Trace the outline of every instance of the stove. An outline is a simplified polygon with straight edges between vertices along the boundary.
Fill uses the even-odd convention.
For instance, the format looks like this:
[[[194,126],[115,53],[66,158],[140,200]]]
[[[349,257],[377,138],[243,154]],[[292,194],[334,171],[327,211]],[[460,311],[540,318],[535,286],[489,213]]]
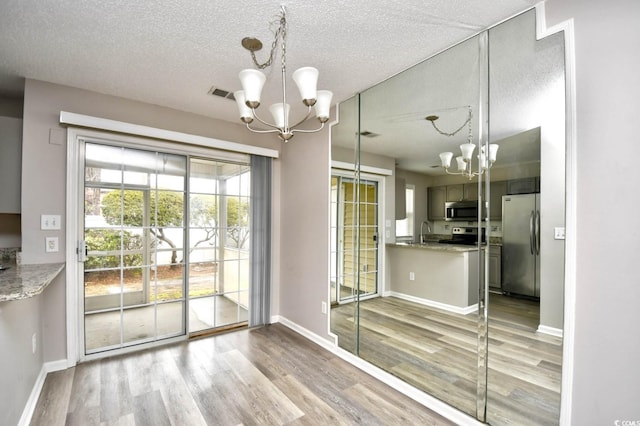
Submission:
[[[474,245],[478,244],[478,228],[474,227],[454,227],[452,231],[452,235],[451,239],[446,239],[440,240],[437,242],[444,244]],[[481,228],[482,229],[480,242],[485,244],[485,228]]]

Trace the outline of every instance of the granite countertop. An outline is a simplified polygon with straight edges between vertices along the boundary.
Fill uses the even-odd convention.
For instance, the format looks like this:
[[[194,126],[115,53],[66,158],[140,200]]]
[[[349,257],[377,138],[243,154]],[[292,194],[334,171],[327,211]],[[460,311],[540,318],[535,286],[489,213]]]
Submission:
[[[391,243],[386,245],[392,247],[407,248],[411,249],[436,251],[454,253],[462,253],[476,251],[478,247],[474,246],[465,245],[449,244],[443,244],[435,242],[428,242],[424,243]]]
[[[36,296],[42,292],[64,268],[65,264],[61,263],[17,265],[14,263],[3,263],[4,270],[0,271],[0,302],[24,299]]]
[[[424,249],[438,251],[442,251],[456,253],[461,253],[473,251],[477,251],[477,247],[475,245],[471,246],[467,245],[450,244],[446,244],[440,243],[436,241],[428,241],[424,243],[390,243],[386,246],[393,247],[401,247],[417,249]],[[492,242],[488,244],[491,246],[502,246],[502,243],[494,243]],[[483,247],[487,247],[484,244]]]

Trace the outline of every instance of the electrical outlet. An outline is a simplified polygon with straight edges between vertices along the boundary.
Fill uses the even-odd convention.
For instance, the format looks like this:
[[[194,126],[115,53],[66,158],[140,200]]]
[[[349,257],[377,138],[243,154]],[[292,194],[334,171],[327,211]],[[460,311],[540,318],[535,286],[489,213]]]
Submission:
[[[565,228],[563,227],[555,227],[554,230],[554,239],[559,240],[564,240],[565,238]]]
[[[414,281],[415,279],[415,274],[414,272],[410,272],[409,275],[409,279],[410,281]]]
[[[324,301],[322,301],[321,308],[321,312],[324,314],[328,313],[327,312],[327,303]]]
[[[58,252],[59,250],[59,241],[58,237],[46,237],[45,240],[45,252],[49,253],[52,252]]]

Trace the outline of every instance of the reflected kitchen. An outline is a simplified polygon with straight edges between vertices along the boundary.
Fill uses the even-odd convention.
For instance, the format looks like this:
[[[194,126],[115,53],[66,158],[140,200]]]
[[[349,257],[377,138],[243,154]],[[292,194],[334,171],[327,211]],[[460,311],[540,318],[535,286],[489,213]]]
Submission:
[[[490,186],[490,236],[487,240],[487,227],[477,227],[478,217],[477,182],[427,187],[428,218],[418,223],[418,238],[398,236],[395,244],[388,244],[391,292],[424,304],[464,314],[476,311],[478,301],[478,276],[486,263],[479,261],[478,247],[488,258],[488,280],[489,292],[539,300],[539,254],[540,244],[536,232],[539,228],[539,186],[539,177],[531,177],[492,182]],[[480,219],[486,222],[486,210],[480,209],[484,214]],[[405,179],[401,179],[400,190]]]

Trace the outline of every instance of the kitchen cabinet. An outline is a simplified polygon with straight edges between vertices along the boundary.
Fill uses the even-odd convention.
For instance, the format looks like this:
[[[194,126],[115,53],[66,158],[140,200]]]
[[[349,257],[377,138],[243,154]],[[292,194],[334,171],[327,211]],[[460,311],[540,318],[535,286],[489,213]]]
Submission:
[[[490,206],[489,219],[498,221],[502,219],[502,198],[507,192],[507,181],[497,181],[495,182],[491,182],[490,187]]]
[[[477,182],[470,182],[472,183],[429,187],[427,196],[428,200],[428,220],[445,220],[445,203],[459,201],[477,201],[478,197],[478,189]],[[491,205],[490,220],[501,220],[502,216],[502,196],[507,194],[507,181],[491,182],[490,192],[491,190],[490,199]]]
[[[451,202],[462,201],[464,197],[464,184],[458,184],[456,185],[446,185],[446,202]]]
[[[432,221],[439,220],[445,220],[446,186],[437,186],[435,187],[429,187],[427,191],[428,205],[428,219]]]
[[[0,117],[0,180],[3,190],[0,199],[0,213],[6,213],[15,214],[20,213],[21,207],[21,191],[22,137],[22,120],[17,118],[7,117]]]
[[[473,182],[471,183],[464,184],[446,185],[446,202],[467,201],[478,201],[478,189],[477,182]]]
[[[488,282],[490,290],[501,291],[501,246],[497,245],[489,245],[489,256],[488,261],[489,275]]]
[[[464,184],[463,187],[463,200],[468,201],[477,201],[478,199],[478,186],[477,182],[471,182],[473,183]]]
[[[540,192],[539,181],[539,177],[530,177],[526,178],[515,179],[507,181],[507,194],[510,195],[523,194],[538,193]]]
[[[397,177],[395,179],[395,220],[401,220],[406,218],[406,179]]]

